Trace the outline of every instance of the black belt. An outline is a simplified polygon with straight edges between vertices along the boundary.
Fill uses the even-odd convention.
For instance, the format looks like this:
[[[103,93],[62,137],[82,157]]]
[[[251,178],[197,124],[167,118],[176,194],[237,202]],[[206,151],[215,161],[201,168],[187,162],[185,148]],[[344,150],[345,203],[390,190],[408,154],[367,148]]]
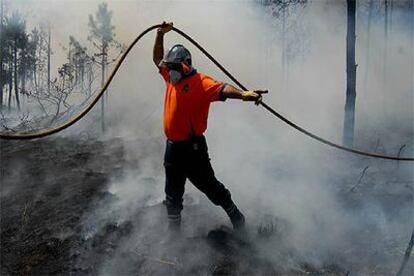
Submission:
[[[176,141],[168,139],[167,138],[167,143],[175,147],[186,147],[190,146],[194,149],[198,149],[199,148],[198,145],[203,144],[207,143],[206,142],[204,135],[200,135],[202,136],[191,136],[189,139],[180,141]]]
[[[205,141],[205,136],[203,135],[199,136],[191,136],[189,139],[185,140],[176,141],[169,139],[167,139],[167,142],[176,145],[185,144],[197,142]]]

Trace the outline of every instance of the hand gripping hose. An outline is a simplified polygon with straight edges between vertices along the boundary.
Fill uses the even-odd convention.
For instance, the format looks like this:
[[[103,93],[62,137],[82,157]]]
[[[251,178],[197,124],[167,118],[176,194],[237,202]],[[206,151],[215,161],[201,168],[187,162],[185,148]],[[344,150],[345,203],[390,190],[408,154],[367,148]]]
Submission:
[[[54,127],[46,128],[34,133],[16,133],[10,134],[0,133],[0,139],[13,140],[19,140],[41,138],[58,132],[64,130],[78,121],[88,113],[103,95],[112,81],[121,65],[132,49],[142,37],[144,37],[149,32],[162,26],[162,24],[158,24],[149,27],[138,36],[135,39],[129,46],[123,55],[119,59],[104,85],[101,89],[94,97],[91,103],[84,108],[81,112],[66,122],[60,125]],[[367,152],[346,147],[329,141],[314,134],[299,126],[286,118],[262,101],[259,104],[272,114],[281,120],[285,123],[306,135],[324,144],[349,152],[369,157],[402,161],[414,161],[414,158],[410,157],[399,157]],[[202,52],[209,59],[240,88],[243,90],[249,90],[243,85],[201,46],[191,37],[176,27],[173,27],[172,30],[184,37]]]

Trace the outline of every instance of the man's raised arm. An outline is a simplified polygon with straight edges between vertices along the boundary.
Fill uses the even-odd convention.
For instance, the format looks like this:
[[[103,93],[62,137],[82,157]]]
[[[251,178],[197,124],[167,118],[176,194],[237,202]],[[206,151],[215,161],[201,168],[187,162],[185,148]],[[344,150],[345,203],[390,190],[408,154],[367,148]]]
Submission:
[[[157,29],[157,32],[155,41],[153,49],[153,61],[154,63],[158,68],[160,63],[163,58],[164,53],[164,49],[163,42],[164,34],[172,30],[173,24],[172,22],[169,23],[163,22],[163,26]]]

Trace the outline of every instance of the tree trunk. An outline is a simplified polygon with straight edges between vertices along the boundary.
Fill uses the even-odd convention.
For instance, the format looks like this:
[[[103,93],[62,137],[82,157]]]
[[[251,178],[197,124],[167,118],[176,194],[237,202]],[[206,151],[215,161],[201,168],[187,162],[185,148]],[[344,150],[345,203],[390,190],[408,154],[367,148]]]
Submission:
[[[48,94],[50,94],[50,74],[51,68],[50,70],[51,64],[51,32],[50,23],[48,23],[48,40],[47,57],[47,84]]]
[[[346,62],[347,82],[346,95],[345,114],[344,123],[343,140],[343,144],[347,146],[353,146],[354,136],[355,110],[356,92],[356,72],[357,66],[355,63],[355,44],[356,40],[355,33],[355,24],[356,4],[356,0],[347,0],[347,26],[346,49]]]
[[[28,54],[26,53],[27,49],[24,49],[22,53],[20,55],[20,73],[19,77],[20,83],[20,93],[23,95],[21,99],[22,101],[22,102],[23,107],[25,103],[24,100],[24,95],[26,95],[26,70],[28,62]]]
[[[88,67],[88,96],[90,96],[92,92],[92,72],[93,74],[92,68],[92,64],[89,64]]]
[[[409,49],[414,49],[414,0],[411,0],[409,4],[410,18],[410,39],[409,43],[410,47]],[[410,67],[411,75],[412,77],[414,74],[414,51],[410,51],[411,56],[409,57],[411,60],[410,65],[411,63],[411,69]],[[411,81],[411,91],[412,91],[411,95],[411,99],[413,99],[414,89],[414,81]],[[414,116],[413,112],[412,115]],[[410,102],[413,103],[413,101]]]
[[[386,82],[387,74],[387,63],[388,43],[388,12],[389,0],[384,0],[384,45],[384,52],[383,71],[383,83],[384,93],[385,95],[386,90],[387,80]]]
[[[101,61],[101,88],[103,88],[105,80],[105,60],[106,50],[103,44],[102,58]],[[101,99],[101,126],[102,132],[105,132],[105,97],[104,95]]]
[[[0,0],[0,111],[2,110],[3,106],[3,90],[4,80],[3,71],[4,73],[3,66],[3,53],[4,49],[3,44],[4,37],[3,32],[3,11],[4,13],[3,6],[3,0]]]
[[[78,86],[79,84],[79,67],[78,62],[79,61],[75,60],[74,69],[75,67],[75,76],[74,87]]]
[[[8,68],[9,70],[9,86],[8,103],[8,109],[10,112],[11,108],[12,90],[13,88],[13,76],[12,72],[13,72],[12,68],[13,68],[12,62],[10,59]],[[9,54],[11,54],[11,49],[10,47]]]
[[[14,41],[13,55],[14,77],[14,86],[16,101],[17,107],[20,112],[20,103],[18,89],[18,83],[17,66],[17,43],[18,42]]]
[[[43,88],[43,70],[38,70],[36,63],[35,62],[36,67],[35,74],[35,79],[36,91],[40,93],[41,94],[46,92],[42,90]],[[44,54],[43,47],[44,39],[42,34],[42,38],[40,40],[39,45],[39,49],[37,53],[37,61],[42,62],[43,58],[43,52]]]
[[[36,61],[34,61],[33,74],[33,80],[35,88],[35,90],[36,92],[38,87],[37,80],[37,68]]]
[[[23,94],[26,94],[26,68],[22,68],[21,83],[21,90]]]
[[[108,57],[107,51],[106,49],[105,62],[105,79],[104,81],[105,83],[108,77],[109,68]],[[106,90],[105,94],[106,100],[106,108],[110,107],[109,106],[109,86]]]
[[[84,90],[84,83],[85,67],[85,62],[86,61],[82,60],[81,69],[81,87],[83,93]]]
[[[283,89],[287,88],[286,87],[286,7],[285,3],[282,3],[282,69],[283,85]]]

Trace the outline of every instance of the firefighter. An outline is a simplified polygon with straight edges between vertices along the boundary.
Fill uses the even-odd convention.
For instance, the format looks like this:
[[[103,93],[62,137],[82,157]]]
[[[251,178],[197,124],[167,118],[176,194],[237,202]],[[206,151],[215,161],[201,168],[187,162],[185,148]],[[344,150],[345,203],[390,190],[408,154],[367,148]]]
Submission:
[[[183,196],[186,179],[188,179],[216,205],[221,206],[228,215],[235,231],[243,229],[245,224],[245,218],[233,201],[230,193],[221,182],[216,179],[209,157],[206,140],[203,134],[206,131],[209,107],[210,103],[216,101],[224,101],[228,98],[259,102],[264,91],[242,91],[228,84],[214,80],[208,75],[198,72],[193,66],[190,52],[182,45],[178,44],[171,47],[164,56],[163,36],[172,29],[173,23],[164,23],[157,31],[153,52],[153,60],[166,84],[163,121],[165,134],[167,138],[164,159],[165,174],[166,178],[165,188],[166,198],[164,202],[166,206],[168,217],[168,228],[176,232],[180,230],[181,220],[181,212],[183,208]]]

